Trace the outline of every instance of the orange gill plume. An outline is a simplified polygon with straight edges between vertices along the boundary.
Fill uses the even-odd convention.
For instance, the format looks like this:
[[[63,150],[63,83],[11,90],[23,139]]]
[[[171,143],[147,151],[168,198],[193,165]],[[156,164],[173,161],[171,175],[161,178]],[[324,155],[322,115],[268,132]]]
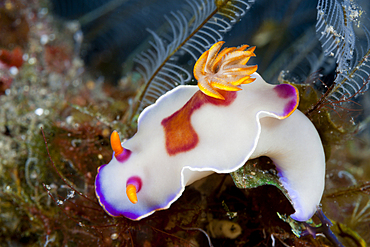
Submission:
[[[214,44],[210,49],[203,53],[197,61],[194,67],[194,75],[198,82],[198,86],[203,93],[211,97],[219,99],[225,99],[217,90],[234,91],[242,90],[238,86],[242,84],[247,84],[252,82],[256,79],[249,76],[257,71],[257,65],[249,66],[245,65],[251,57],[256,55],[254,53],[255,47],[249,47],[248,45],[244,45],[238,48],[236,47],[232,47],[224,48],[220,53],[219,51],[221,47],[225,42],[221,41]]]

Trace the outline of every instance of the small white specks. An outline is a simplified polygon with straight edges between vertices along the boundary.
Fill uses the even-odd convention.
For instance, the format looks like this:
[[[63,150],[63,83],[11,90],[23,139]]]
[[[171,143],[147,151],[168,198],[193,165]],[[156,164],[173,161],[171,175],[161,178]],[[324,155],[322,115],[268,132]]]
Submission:
[[[36,63],[37,59],[35,58],[30,58],[28,61],[29,64],[32,65]]]
[[[38,176],[36,171],[32,171],[34,172],[31,172],[30,177],[32,179],[36,179],[37,177]]]
[[[38,17],[41,18],[45,16],[48,12],[48,8],[41,8],[38,13]]]
[[[116,233],[114,233],[110,236],[112,240],[114,240],[118,239],[119,235]]]
[[[70,125],[73,123],[73,116],[68,116],[66,119],[66,123]]]
[[[271,236],[270,235],[272,242],[272,246],[275,246],[275,239],[272,233]]]
[[[103,159],[103,158],[102,154],[98,154],[98,159],[101,159],[99,160]]]
[[[48,93],[47,89],[43,88],[42,87],[39,91],[39,94],[42,95],[46,95]]]
[[[51,41],[55,40],[55,33],[54,35],[53,33],[49,35],[49,40]]]
[[[74,37],[73,35],[75,41],[78,43],[82,43],[83,39],[83,34],[81,30],[78,30],[74,35]]]
[[[53,189],[57,189],[59,187],[53,183],[51,185],[50,183],[50,188]]]
[[[47,44],[49,40],[49,39],[48,35],[44,34],[42,35],[41,35],[40,39],[40,43],[43,45]]]
[[[35,16],[36,15],[32,12],[31,12],[29,13],[28,14],[28,19],[33,19]]]
[[[78,21],[72,21],[68,22],[66,26],[68,30],[69,29],[72,32],[76,32],[80,29],[80,25]]]
[[[57,200],[57,204],[60,205],[62,205],[64,202],[61,200]]]
[[[40,116],[44,113],[44,109],[40,108],[38,108],[35,110],[35,114],[39,116]]]
[[[80,85],[80,80],[74,80],[72,83],[73,86],[76,87]]]
[[[74,198],[75,194],[75,192],[76,191],[73,190],[69,191],[69,192],[66,199],[69,199]]]
[[[29,56],[26,52],[25,55],[24,53],[22,57],[23,61],[27,61],[29,58]]]
[[[49,240],[49,235],[46,235],[46,240],[44,246],[45,247],[47,247],[48,244],[55,241],[55,236],[52,236]]]
[[[350,122],[352,125],[356,125],[356,123],[353,117],[351,117]]]
[[[9,70],[10,74],[15,75],[19,74],[17,73],[19,72],[17,67],[13,66],[12,67],[11,66]]]

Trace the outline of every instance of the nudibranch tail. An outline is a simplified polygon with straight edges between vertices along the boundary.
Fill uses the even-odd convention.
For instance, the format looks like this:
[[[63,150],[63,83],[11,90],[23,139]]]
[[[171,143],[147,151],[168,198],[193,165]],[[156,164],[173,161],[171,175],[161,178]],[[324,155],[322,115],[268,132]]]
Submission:
[[[237,91],[241,90],[240,85],[243,84],[252,82],[254,80],[248,80],[251,74],[257,71],[257,65],[253,66],[247,66],[245,65],[252,56],[255,56],[254,51],[256,47],[249,47],[248,45],[244,45],[238,48],[235,47],[225,48],[220,52],[221,47],[225,42],[220,41],[211,46],[211,48],[203,53],[197,61],[194,67],[194,76],[198,81],[198,87],[203,93],[211,97],[224,100],[224,97],[217,90],[230,91]]]
[[[278,171],[279,180],[287,191],[295,211],[296,212],[290,216],[297,221],[306,221],[310,219],[315,212],[323,194],[325,182],[325,156],[320,137],[311,121],[301,112],[297,110],[290,116],[283,120],[272,118],[265,118],[261,119],[261,133],[260,138],[253,156],[258,157],[262,155],[268,156],[274,163]]]
[[[117,156],[123,153],[124,149],[121,144],[120,138],[118,133],[116,132],[118,131],[113,131],[110,138],[112,150],[114,151],[114,155]]]

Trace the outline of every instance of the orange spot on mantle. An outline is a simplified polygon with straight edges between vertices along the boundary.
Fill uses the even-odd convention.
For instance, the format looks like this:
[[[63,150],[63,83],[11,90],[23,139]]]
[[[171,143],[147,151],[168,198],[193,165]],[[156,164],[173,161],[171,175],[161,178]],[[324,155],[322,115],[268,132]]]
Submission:
[[[197,91],[187,103],[179,110],[174,113],[170,116],[162,120],[161,124],[164,128],[166,143],[166,148],[167,152],[170,156],[175,155],[179,153],[188,151],[196,147],[199,141],[198,135],[191,124],[191,116],[194,111],[200,109],[203,105],[208,103],[219,106],[228,106],[235,100],[236,96],[236,92],[223,91],[219,92],[224,96],[225,100],[222,100],[210,97],[206,95],[200,91]]]

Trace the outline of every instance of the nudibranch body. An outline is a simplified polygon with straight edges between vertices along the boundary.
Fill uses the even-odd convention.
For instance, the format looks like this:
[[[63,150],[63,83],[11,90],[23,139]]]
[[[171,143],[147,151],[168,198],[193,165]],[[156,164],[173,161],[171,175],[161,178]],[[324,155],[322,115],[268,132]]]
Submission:
[[[311,121],[296,109],[298,104],[298,92],[295,87],[287,84],[275,85],[268,84],[252,69],[248,68],[251,73],[246,80],[232,75],[234,80],[218,80],[214,83],[206,81],[206,92],[202,91],[196,86],[179,86],[159,98],[156,103],[146,108],[141,114],[138,120],[138,131],[132,138],[124,142],[121,147],[118,135],[115,131],[111,136],[112,147],[115,152],[111,161],[106,165],[99,167],[95,183],[97,198],[107,213],[113,216],[124,216],[133,220],[139,220],[159,210],[167,208],[180,197],[186,186],[197,180],[214,172],[221,173],[229,173],[243,166],[248,159],[264,156],[270,157],[276,165],[282,183],[290,196],[295,212],[291,217],[300,221],[306,221],[314,214],[319,203],[324,189],[325,157],[319,136]],[[245,57],[228,63],[236,69],[245,69]],[[237,85],[238,90],[225,91],[219,83]],[[199,70],[201,77],[206,75],[207,57]],[[215,67],[212,73],[219,70],[227,56],[223,55],[221,63]],[[251,56],[253,51],[243,55]],[[231,50],[240,52],[241,48]],[[218,57],[213,54],[213,60]]]

